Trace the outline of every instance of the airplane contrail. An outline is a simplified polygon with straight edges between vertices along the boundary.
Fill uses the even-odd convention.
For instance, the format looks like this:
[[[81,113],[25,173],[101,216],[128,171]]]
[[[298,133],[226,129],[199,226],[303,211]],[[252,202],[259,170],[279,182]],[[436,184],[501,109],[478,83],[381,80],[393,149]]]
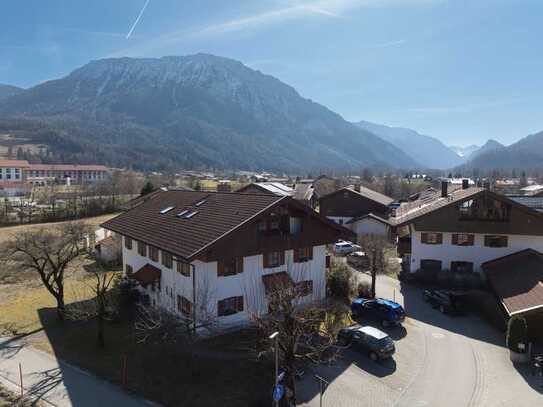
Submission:
[[[126,34],[126,39],[129,39],[133,32],[136,26],[140,20],[144,12],[150,1],[151,0],[146,0],[146,1],[138,16],[130,29],[127,35]]]

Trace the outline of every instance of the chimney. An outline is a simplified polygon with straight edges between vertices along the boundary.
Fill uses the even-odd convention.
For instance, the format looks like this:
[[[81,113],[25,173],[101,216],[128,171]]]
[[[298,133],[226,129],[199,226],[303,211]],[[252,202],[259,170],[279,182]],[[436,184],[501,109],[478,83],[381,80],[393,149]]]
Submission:
[[[361,191],[361,187],[360,183],[356,183],[354,186],[354,190],[357,192],[360,192]]]
[[[442,198],[446,198],[448,195],[448,182],[446,181],[442,181],[441,184],[441,196]]]
[[[468,189],[469,187],[469,180],[467,179],[463,179],[462,182],[462,189]]]

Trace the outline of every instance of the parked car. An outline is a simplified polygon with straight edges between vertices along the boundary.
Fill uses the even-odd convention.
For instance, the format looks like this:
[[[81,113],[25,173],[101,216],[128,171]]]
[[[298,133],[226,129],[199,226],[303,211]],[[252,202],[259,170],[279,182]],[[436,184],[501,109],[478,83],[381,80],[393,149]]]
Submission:
[[[423,291],[423,300],[431,304],[433,308],[437,308],[444,314],[461,315],[465,313],[465,293],[446,290],[439,290],[429,289]]]
[[[348,241],[339,240],[339,241],[335,243],[334,248],[334,253],[339,254],[343,254],[345,255],[353,252],[358,251],[362,248],[360,246]]]
[[[369,358],[374,361],[390,358],[395,352],[395,346],[393,340],[385,333],[376,328],[369,326],[362,326],[355,324],[340,330],[338,334],[338,343],[345,345],[349,345],[355,350],[367,353]]]
[[[360,251],[356,251],[347,255],[347,263],[354,267],[358,267],[367,269],[369,267],[370,263],[369,258],[364,252]]]
[[[393,301],[379,298],[375,299],[357,298],[351,304],[351,310],[354,316],[373,320],[379,322],[384,327],[400,325],[405,319],[405,311],[401,305]]]

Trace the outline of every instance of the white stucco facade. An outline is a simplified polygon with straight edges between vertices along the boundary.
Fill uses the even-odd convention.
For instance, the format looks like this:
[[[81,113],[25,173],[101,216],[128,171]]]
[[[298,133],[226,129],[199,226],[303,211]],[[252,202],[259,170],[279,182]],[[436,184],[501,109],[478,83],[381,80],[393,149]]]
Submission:
[[[235,275],[227,276],[218,276],[217,269],[218,262],[203,262],[198,260],[191,263],[191,276],[187,277],[177,272],[177,266],[174,255],[173,268],[168,268],[161,263],[161,250],[157,262],[153,261],[148,257],[139,255],[136,241],[132,241],[132,249],[127,249],[123,237],[123,266],[126,273],[126,265],[131,266],[134,273],[147,264],[151,264],[161,270],[161,278],[160,291],[156,286],[154,292],[150,286],[141,289],[149,296],[152,305],[159,307],[181,316],[180,312],[177,307],[177,296],[183,296],[192,303],[194,301],[193,284],[196,288],[196,311],[198,319],[212,319],[216,326],[225,327],[249,323],[251,313],[267,313],[267,303],[262,276],[279,272],[286,271],[294,282],[306,281],[311,280],[313,285],[313,294],[303,298],[303,302],[325,298],[325,282],[326,250],[324,245],[313,247],[313,259],[308,261],[297,263],[293,262],[293,250],[285,251],[285,264],[277,267],[269,268],[263,268],[263,255],[248,256],[243,258],[243,272]],[[243,296],[243,311],[227,316],[218,317],[218,301],[228,298]],[[195,276],[195,282],[193,278],[193,271]]]
[[[371,235],[375,235],[387,237],[389,233],[389,227],[387,224],[376,219],[368,216],[369,217],[364,217],[356,221],[346,225],[348,227],[357,235],[362,235],[366,234]]]
[[[513,235],[508,235],[508,242],[507,247],[486,247],[484,243],[485,234],[474,234],[474,242],[473,246],[460,246],[452,244],[452,233],[446,232],[442,232],[443,237],[442,244],[425,244],[421,242],[421,231],[412,230],[411,239],[410,271],[414,272],[420,269],[421,260],[438,260],[442,262],[442,269],[451,269],[451,262],[456,261],[472,262],[474,271],[480,271],[482,263],[514,253],[526,249],[530,248],[543,253],[543,236]]]

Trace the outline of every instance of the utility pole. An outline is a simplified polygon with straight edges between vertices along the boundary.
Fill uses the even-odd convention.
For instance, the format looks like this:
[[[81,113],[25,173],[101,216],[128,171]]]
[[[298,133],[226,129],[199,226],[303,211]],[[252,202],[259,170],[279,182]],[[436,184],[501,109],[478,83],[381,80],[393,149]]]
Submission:
[[[376,277],[377,273],[376,254],[376,250],[374,247],[372,250],[372,262],[371,275],[372,279],[371,284],[371,290],[372,298],[376,298]]]
[[[324,406],[323,405],[323,395],[326,389],[329,384],[329,382],[325,380],[325,379],[318,375],[315,375],[318,381],[319,379],[320,397],[320,407]]]

